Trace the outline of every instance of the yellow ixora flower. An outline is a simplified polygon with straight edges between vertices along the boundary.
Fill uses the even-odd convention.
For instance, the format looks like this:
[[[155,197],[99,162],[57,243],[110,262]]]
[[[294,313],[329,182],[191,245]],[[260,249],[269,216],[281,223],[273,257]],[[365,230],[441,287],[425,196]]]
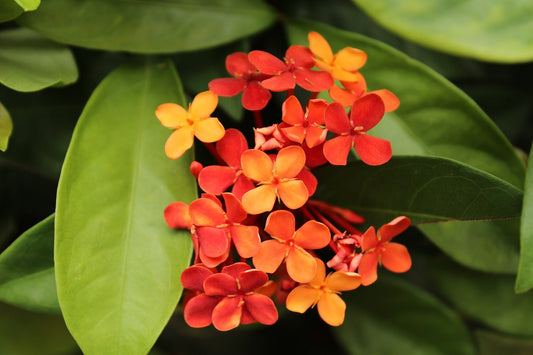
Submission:
[[[197,94],[187,110],[183,107],[174,103],[166,103],[159,106],[155,112],[156,116],[160,121],[163,126],[175,130],[168,139],[165,145],[165,152],[168,157],[172,159],[176,159],[182,156],[184,152],[191,148],[195,137],[199,140],[205,143],[211,143],[219,140],[225,135],[225,130],[223,126],[217,118],[211,116],[218,104],[218,96],[210,90]]]

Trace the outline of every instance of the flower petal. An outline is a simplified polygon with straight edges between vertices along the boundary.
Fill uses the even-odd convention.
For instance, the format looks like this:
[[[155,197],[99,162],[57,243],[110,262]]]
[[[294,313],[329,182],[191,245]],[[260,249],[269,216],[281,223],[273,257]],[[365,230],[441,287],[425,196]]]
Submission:
[[[211,80],[208,84],[209,90],[213,92],[219,96],[228,97],[232,97],[242,92],[246,84],[246,81],[242,79],[232,78],[216,78],[218,79]]]
[[[240,287],[240,291],[245,293],[252,292],[256,289],[264,285],[268,280],[268,276],[264,271],[256,269],[251,269],[241,273],[238,278],[239,283]]]
[[[340,104],[344,107],[351,107],[356,99],[359,97],[357,96],[351,92],[336,85],[335,85],[330,88],[328,92],[331,98],[331,99]]]
[[[277,187],[277,192],[279,197],[285,206],[290,209],[297,209],[303,206],[307,202],[309,195],[309,193],[305,184],[302,180],[290,180],[279,183]]]
[[[307,145],[309,148],[313,148],[323,143],[326,139],[327,135],[327,131],[321,127],[315,126],[308,126],[306,132],[305,141]]]
[[[361,285],[361,277],[358,273],[340,271],[336,271],[328,276],[326,282],[326,288],[337,291],[347,291],[355,289]]]
[[[313,70],[307,69],[296,69],[293,74],[295,79],[296,84],[306,90],[312,92],[320,92],[328,89],[334,84],[334,80],[330,73],[322,71]]]
[[[410,255],[407,248],[404,245],[396,243],[388,243],[383,246],[381,257],[381,261],[383,266],[390,271],[398,273],[402,273],[407,271],[411,268],[412,262]]]
[[[298,175],[305,166],[305,162],[306,156],[304,151],[301,147],[296,145],[292,145],[284,148],[279,151],[276,158],[274,165],[274,174],[279,178],[293,178]]]
[[[281,264],[285,258],[287,250],[287,245],[276,240],[267,240],[262,242],[260,251],[255,255],[253,257],[253,263],[256,268],[263,271],[267,273],[274,273],[278,268]]]
[[[245,87],[243,91],[242,100],[242,104],[245,109],[252,111],[256,111],[261,110],[266,107],[272,96],[271,92],[263,87],[256,81],[249,81]]]
[[[212,315],[212,321],[215,328],[220,331],[227,331],[236,328],[240,323],[242,313],[243,309],[242,304],[242,295],[237,297],[225,297],[217,304],[213,310]]]
[[[247,214],[244,208],[239,200],[231,193],[225,193],[221,196],[223,196],[226,212],[227,220],[232,223],[239,223],[246,219]]]
[[[367,164],[374,166],[381,165],[389,161],[392,156],[392,150],[391,143],[387,140],[380,138],[371,136],[367,134],[363,134],[356,137],[354,144],[355,150],[361,160]]]
[[[204,289],[206,295],[215,296],[222,296],[233,295],[237,294],[239,290],[238,285],[236,280],[233,276],[223,273],[216,273],[206,278],[204,282]]]
[[[241,166],[241,156],[244,151],[248,149],[248,144],[246,139],[244,135],[238,129],[230,128],[225,131],[225,135],[221,140],[216,143],[216,150],[219,155],[229,167],[240,168]]]
[[[242,197],[242,202],[243,206],[248,213],[253,215],[258,214],[264,213],[272,210],[276,201],[276,186],[269,184],[265,184],[267,185],[262,185],[246,192]]]
[[[283,61],[271,54],[267,52],[258,50],[253,50],[248,54],[248,58],[251,63],[262,73],[270,75],[276,75],[287,70],[287,65]]]
[[[205,143],[210,143],[218,141],[224,136],[225,132],[224,126],[219,122],[218,118],[212,117],[208,117],[208,118],[196,121],[193,127],[195,136],[201,141]]]
[[[164,217],[167,224],[170,228],[179,229],[190,229],[192,224],[191,218],[189,214],[189,206],[182,202],[177,201],[170,204],[165,208],[164,213]]]
[[[379,254],[375,252],[371,252],[369,253],[365,253],[362,257],[358,269],[358,273],[361,277],[362,285],[366,286],[374,283],[377,279],[377,271],[379,258]]]
[[[253,149],[250,149],[243,152],[241,156],[241,163],[244,175],[253,180],[260,182],[271,182],[273,175],[273,163],[270,157],[265,153],[261,151]]]
[[[195,200],[190,204],[189,209],[189,213],[191,217],[192,223],[197,226],[209,226],[214,227],[221,224],[225,223],[226,219],[224,211],[220,205],[214,201],[208,198],[200,198]]]
[[[261,85],[265,88],[272,91],[276,92],[280,92],[295,88],[296,83],[295,78],[292,72],[283,72],[283,73],[271,77],[262,81],[261,80]]]
[[[167,140],[165,144],[165,152],[167,156],[172,159],[176,159],[182,156],[186,151],[192,147],[194,140],[194,132],[190,126],[185,126],[178,129],[171,134]]]
[[[325,124],[325,111],[329,104],[326,100],[320,99],[313,99],[309,100],[308,104],[307,121],[311,124],[321,125]]]
[[[320,291],[318,289],[310,287],[306,285],[300,285],[295,288],[291,291],[287,297],[286,302],[286,308],[292,312],[303,313],[315,304],[318,300],[320,295]]]
[[[305,127],[301,126],[282,126],[284,127],[280,127],[280,128],[283,133],[287,138],[288,139],[299,144],[301,144],[304,140],[306,136],[306,131]]]
[[[318,312],[321,318],[328,324],[332,326],[337,326],[341,325],[344,321],[346,305],[339,295],[332,293],[324,293],[318,302],[317,307]]]
[[[379,242],[376,233],[374,226],[370,226],[361,237],[361,247],[363,252],[365,252],[374,248],[378,245]]]
[[[243,52],[236,52],[227,56],[225,63],[227,71],[234,77],[241,78],[257,71],[257,68],[250,62],[247,54]]]
[[[294,215],[290,212],[286,210],[278,210],[269,214],[267,218],[265,228],[264,230],[274,238],[283,240],[287,241],[292,239],[295,231],[295,219]]]
[[[294,237],[295,244],[305,249],[320,249],[326,247],[331,239],[331,233],[328,227],[322,223],[318,222],[314,220],[310,220],[304,224],[295,232]]]
[[[219,301],[219,297],[213,297],[203,294],[194,297],[187,302],[184,308],[184,318],[186,322],[190,327],[197,328],[205,327],[210,325],[212,321],[212,313],[215,307]]]
[[[315,193],[318,183],[318,181],[314,174],[308,168],[304,168],[297,176],[296,179],[303,181],[307,189],[309,197],[310,196],[311,196]]]
[[[213,271],[206,267],[202,265],[192,265],[183,271],[181,275],[181,280],[182,286],[186,289],[204,292],[203,284],[206,278],[213,274]]]
[[[352,147],[353,141],[351,136],[338,136],[325,142],[323,147],[323,151],[324,155],[328,162],[334,165],[346,165],[348,156]]]
[[[264,295],[255,293],[248,295],[244,296],[245,303],[245,307],[255,320],[261,324],[270,325],[274,324],[278,318],[278,313],[274,303],[271,299]]]
[[[209,117],[213,113],[216,108],[218,104],[218,96],[214,92],[210,91],[205,91],[197,94],[190,105],[189,110],[190,115],[195,118],[204,118]]]
[[[302,45],[291,45],[287,50],[285,56],[289,63],[293,63],[294,67],[305,68],[312,68],[314,65],[313,55],[309,48]]]
[[[310,282],[314,278],[316,274],[317,268],[317,262],[314,257],[302,248],[297,246],[295,246],[290,249],[289,253],[286,258],[286,264],[287,272],[292,279],[297,282],[304,283]]]
[[[181,106],[174,103],[166,103],[158,106],[155,112],[156,116],[160,121],[162,125],[168,128],[176,128],[181,127],[187,125],[188,111]]]
[[[301,105],[299,101],[296,96],[292,95],[283,102],[282,107],[282,121],[290,125],[305,124],[305,115]]]
[[[198,237],[200,247],[205,255],[212,258],[216,258],[226,254],[229,249],[230,245],[228,238],[224,229],[212,227],[200,227],[196,229],[196,233]]]
[[[333,53],[329,44],[324,38],[324,37],[317,32],[311,31],[308,35],[309,48],[314,55],[326,62],[331,63],[333,59]]]
[[[335,64],[347,71],[352,72],[357,71],[364,66],[367,60],[367,54],[363,51],[355,48],[349,47],[345,47],[335,54]]]
[[[346,134],[352,131],[352,126],[349,119],[345,109],[341,104],[337,103],[332,103],[325,109],[325,122],[327,130],[336,134]]]
[[[256,226],[235,225],[230,227],[231,238],[236,248],[239,255],[244,258],[248,258],[252,257],[258,253],[260,249],[261,242],[258,229]]]
[[[237,198],[242,201],[242,196],[247,192],[255,188],[255,184],[252,181],[242,174],[239,174],[236,181],[234,185],[233,184],[232,192],[235,196]]]
[[[404,231],[409,227],[411,222],[409,218],[405,216],[399,216],[390,222],[384,225],[378,230],[379,238],[382,243],[390,240]]]
[[[225,166],[218,166],[214,165],[212,166],[208,166],[202,169],[198,176],[198,183],[201,189],[206,192],[216,195],[219,195],[226,191],[233,184],[236,179],[236,172],[233,168]]]
[[[364,132],[368,131],[378,124],[381,120],[385,112],[385,107],[383,101],[378,95],[372,94],[367,94],[355,101],[352,106],[351,111],[350,118],[354,126],[362,126]]]
[[[385,112],[390,112],[395,110],[399,107],[400,103],[399,99],[391,92],[390,91],[385,89],[380,89],[382,90],[375,90],[368,94],[375,94],[379,96],[382,100],[384,104],[385,108]]]
[[[236,262],[236,263],[229,265],[224,266],[221,271],[223,273],[231,276],[236,279],[240,274],[244,272],[252,269],[252,267],[246,263],[244,262]]]

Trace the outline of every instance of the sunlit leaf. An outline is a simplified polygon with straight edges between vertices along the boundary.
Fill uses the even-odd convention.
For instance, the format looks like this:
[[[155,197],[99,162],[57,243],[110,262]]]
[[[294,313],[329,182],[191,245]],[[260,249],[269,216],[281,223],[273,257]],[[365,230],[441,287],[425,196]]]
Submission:
[[[344,292],[342,296],[346,301],[347,306],[344,324],[338,328],[334,330],[347,349],[349,354],[418,354],[422,355],[433,354],[476,354],[467,328],[456,313],[444,304],[423,290],[401,279],[388,276],[380,276],[375,284],[358,289],[349,294]]]
[[[9,138],[12,132],[13,126],[11,118],[8,111],[7,111],[0,101],[0,150],[5,151],[7,150]]]
[[[182,291],[179,279],[182,270],[189,265],[192,247],[188,232],[171,230],[164,221],[163,210],[168,204],[177,200],[189,202],[196,197],[196,184],[188,169],[193,153],[187,154],[177,161],[165,157],[164,144],[171,131],[161,126],[154,113],[159,103],[174,102],[184,105],[184,95],[177,75],[170,62],[157,62],[147,59],[142,63],[130,63],[111,73],[95,90],[81,116],[68,151],[59,183],[56,213],[56,232],[55,255],[58,296],[67,326],[85,353],[144,354],[150,349],[174,310]]]
[[[91,48],[147,53],[165,53],[194,50],[220,45],[255,33],[264,29],[274,22],[274,12],[261,0],[167,0],[162,2],[149,0],[127,1],[101,0],[97,1],[82,0],[46,0],[38,10],[20,17],[19,22],[56,41]]]
[[[36,91],[51,86],[61,86],[70,84],[76,81],[79,76],[74,58],[69,48],[65,46],[49,40],[26,28],[16,28],[0,32],[0,68],[0,83],[14,90],[25,92]]]
[[[24,308],[41,312],[60,313],[59,304],[57,298],[54,270],[53,250],[54,246],[54,216],[50,216],[24,233],[7,248],[0,256],[0,300]]]
[[[431,265],[430,272],[435,280],[434,284],[440,294],[450,302],[466,317],[483,324],[493,329],[504,333],[522,336],[533,336],[533,329],[530,322],[533,317],[533,296],[531,292],[515,295],[514,288],[515,277],[511,275],[502,275],[480,272],[465,268],[448,261],[439,261]]]
[[[79,351],[73,338],[69,333],[61,316],[31,312],[2,303],[0,303],[0,354],[27,355],[48,355],[71,354]]]
[[[493,0],[488,2],[483,0],[466,0],[451,2],[446,0],[416,1],[373,0],[351,0],[358,5],[370,16],[382,26],[395,33],[412,41],[440,51],[483,60],[506,63],[525,62],[533,60],[533,20],[531,16],[533,9],[533,2],[526,0],[517,1]]]
[[[520,260],[516,284],[516,292],[523,292],[533,288],[533,157],[533,146],[529,156],[529,160],[524,195],[522,216],[521,221],[521,239]]]

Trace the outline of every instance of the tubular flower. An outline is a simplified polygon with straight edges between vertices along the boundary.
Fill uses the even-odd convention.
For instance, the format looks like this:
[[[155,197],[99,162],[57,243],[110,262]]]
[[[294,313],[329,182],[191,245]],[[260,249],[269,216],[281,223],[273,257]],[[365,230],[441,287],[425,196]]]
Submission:
[[[224,267],[221,273],[214,274],[206,278],[203,284],[206,296],[212,296],[221,298],[212,310],[212,322],[216,329],[223,331],[227,331],[235,328],[240,324],[246,324],[257,322],[268,325],[274,324],[278,318],[278,314],[275,306],[272,300],[263,294],[254,291],[268,282],[268,276],[262,271],[256,269],[252,269],[248,264],[240,262]],[[204,310],[199,310],[199,312],[208,313]]]
[[[241,154],[248,149],[248,144],[243,134],[235,129],[231,128],[226,131],[224,136],[216,145],[216,150],[221,159],[227,164],[227,166],[213,165],[202,168],[198,176],[198,181],[200,188],[206,192],[213,194],[218,195],[226,191],[229,187],[233,186],[232,192],[236,197],[240,199],[244,193],[256,186],[247,177],[242,174],[241,161]]]
[[[282,124],[280,129],[287,138],[292,141],[301,144],[305,141],[309,149],[317,146],[325,141],[327,132],[325,129],[324,113],[328,105],[326,101],[321,99],[316,99],[310,100],[305,113],[298,99],[294,96],[289,96],[282,105]]]
[[[262,81],[261,84],[265,88],[276,92],[294,89],[296,85],[312,92],[318,92],[329,89],[334,83],[332,76],[327,72],[310,70],[315,66],[312,53],[306,46],[294,45],[288,48],[283,61],[269,53],[262,51],[256,50],[249,53],[248,57],[251,63],[261,72],[272,76]]]
[[[310,32],[308,35],[309,47],[315,58],[316,66],[321,69],[330,73],[333,78],[342,81],[358,81],[361,76],[357,71],[366,64],[367,56],[364,51],[350,47],[346,47],[342,49],[334,55],[328,42],[317,32]]]
[[[323,224],[313,220],[308,221],[295,231],[295,217],[291,212],[284,210],[278,210],[269,215],[266,222],[265,230],[273,239],[267,240],[261,243],[261,248],[258,254],[253,257],[253,262],[255,267],[268,273],[274,273],[284,260],[286,263],[286,269],[288,274],[294,281],[303,283],[308,282],[314,277],[317,269],[316,259],[305,250],[307,249],[313,250],[323,248],[328,245],[330,238],[330,230]]]
[[[240,202],[235,196],[229,193],[224,193],[223,196],[225,204],[226,212],[223,209],[218,199],[206,198],[200,198],[192,202],[189,207],[189,214],[193,228],[193,236],[194,244],[200,259],[207,267],[214,267],[225,261],[228,257],[232,241],[240,256],[244,258],[248,258],[254,255],[259,251],[260,245],[260,239],[257,226],[244,225],[240,223],[246,219],[247,215]]]
[[[214,92],[219,96],[230,97],[234,96],[242,92],[242,96],[241,100],[244,108],[251,111],[256,111],[261,110],[266,107],[271,98],[270,91],[261,86],[260,82],[270,77],[269,76],[259,72],[255,66],[250,62],[246,53],[240,52],[236,52],[226,57],[226,69],[234,78],[221,78],[212,80],[208,85],[210,90]]]
[[[374,94],[369,94],[357,100],[353,103],[349,118],[342,105],[335,103],[330,104],[326,110],[325,116],[326,128],[337,136],[324,143],[324,155],[329,162],[334,165],[346,165],[348,155],[352,146],[362,161],[369,165],[380,165],[385,163],[392,157],[392,149],[389,141],[365,134],[371,129],[380,122],[384,114],[384,104],[380,97]]]
[[[363,285],[369,285],[377,280],[377,270],[378,264],[381,264],[387,269],[393,272],[400,273],[408,271],[412,263],[408,250],[405,246],[397,243],[390,242],[391,239],[406,230],[410,224],[409,217],[401,216],[382,226],[376,234],[375,230],[372,226],[361,236],[361,246],[363,254],[359,265],[358,272],[361,276]]]
[[[346,305],[339,295],[340,291],[346,291],[353,290],[360,286],[361,282],[360,276],[356,273],[340,271],[333,272],[326,276],[326,271],[325,266],[322,260],[316,258],[317,270],[315,277],[307,284],[298,286],[290,292],[287,297],[286,304],[287,309],[294,312],[303,313],[308,309],[316,305],[320,316],[326,323],[332,326],[338,326],[342,324],[344,320]]]
[[[274,161],[265,153],[261,151],[252,149],[246,151],[242,154],[241,161],[243,172],[245,176],[258,183],[259,186],[245,193],[242,197],[242,203],[246,211],[251,214],[259,214],[265,212],[271,211],[278,197],[289,209],[297,209],[304,205],[308,198],[309,194],[308,189],[303,181],[297,177],[301,172],[305,165],[305,153],[301,147],[297,146],[288,146],[279,151]]]
[[[215,109],[218,103],[218,98],[216,94],[210,91],[205,91],[197,95],[189,106],[188,110],[179,105],[172,103],[161,104],[157,109],[155,113],[162,125],[168,128],[175,129],[166,142],[165,147],[165,152],[168,157],[172,159],[176,159],[183,155],[183,153],[192,147],[195,135],[202,142],[209,143],[217,141],[223,137],[225,132],[224,128],[217,118],[210,116]]]
[[[377,94],[382,100],[385,107],[385,112],[391,112],[395,110],[399,107],[400,101],[393,93],[388,90],[384,89],[367,92],[366,81],[362,75],[360,80],[355,82],[349,82],[343,81],[341,82],[344,88],[334,85],[329,89],[329,94],[332,99],[345,107],[351,107],[355,100],[356,100],[364,95],[371,94]]]

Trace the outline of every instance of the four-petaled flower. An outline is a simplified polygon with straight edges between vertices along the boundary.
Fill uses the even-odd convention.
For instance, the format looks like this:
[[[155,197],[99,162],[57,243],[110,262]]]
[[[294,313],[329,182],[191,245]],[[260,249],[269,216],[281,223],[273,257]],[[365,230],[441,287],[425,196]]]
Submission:
[[[295,145],[286,147],[280,150],[274,160],[265,153],[261,151],[252,149],[246,151],[242,154],[241,161],[243,172],[245,176],[258,183],[259,186],[245,193],[242,197],[242,203],[246,211],[251,214],[259,214],[265,212],[271,211],[278,197],[289,209],[296,209],[302,207],[308,199],[309,192],[304,181],[298,178],[305,165],[305,153],[301,147]]]
[[[316,260],[317,268],[316,274],[314,278],[306,284],[298,286],[290,292],[287,297],[286,304],[287,309],[294,312],[303,313],[308,309],[316,305],[320,316],[326,323],[332,326],[338,326],[342,324],[344,320],[346,305],[339,295],[340,291],[346,291],[353,290],[360,286],[361,282],[360,276],[356,273],[340,271],[333,272],[326,276],[326,270],[323,261],[317,258]]]
[[[220,96],[229,97],[234,96],[242,92],[242,96],[241,100],[244,108],[251,111],[257,111],[265,108],[272,96],[270,91],[261,86],[260,82],[270,77],[270,76],[260,72],[257,69],[249,60],[247,54],[242,52],[236,52],[226,57],[226,69],[234,78],[220,78],[212,80],[208,85],[210,90]]]
[[[271,76],[271,77],[262,81],[261,85],[265,88],[276,92],[294,89],[296,84],[306,90],[313,92],[318,92],[329,89],[334,83],[332,76],[328,72],[311,70],[315,65],[311,51],[306,46],[294,45],[288,48],[283,61],[269,53],[257,50],[251,51],[248,56],[251,63],[261,72]]]
[[[361,246],[363,254],[358,267],[358,272],[361,276],[363,285],[369,285],[377,280],[377,272],[378,264],[382,264],[387,269],[393,272],[400,273],[406,272],[410,269],[412,262],[407,248],[403,245],[396,243],[390,242],[391,239],[406,230],[410,224],[410,219],[404,216],[400,216],[379,228],[377,235],[374,227],[370,227],[361,237]]]
[[[280,129],[287,138],[292,141],[301,144],[305,141],[306,145],[310,148],[317,146],[325,141],[327,132],[324,126],[325,123],[324,118],[325,111],[328,105],[327,101],[320,99],[316,99],[310,100],[305,113],[300,103],[296,97],[293,95],[286,99],[282,106],[282,119],[283,123],[280,125]]]
[[[291,212],[284,210],[278,210],[271,213],[268,217],[266,223],[265,230],[273,238],[262,242],[260,251],[253,258],[253,262],[255,267],[268,273],[274,273],[285,259],[287,274],[295,281],[304,283],[310,281],[315,275],[317,267],[315,258],[305,249],[313,250],[323,248],[328,245],[331,236],[328,228],[322,223],[312,220],[308,221],[295,231],[295,217]]]
[[[195,135],[201,142],[210,143],[220,140],[224,135],[224,128],[217,118],[209,116],[214,112],[218,103],[218,96],[210,90],[197,94],[189,106],[188,110],[179,105],[172,103],[161,104],[155,111],[157,117],[165,127],[175,129],[166,142],[165,147],[165,151],[167,156],[172,159],[176,159],[183,155],[183,153],[192,147]]]
[[[325,121],[327,130],[335,134],[335,137],[325,142],[323,151],[326,158],[332,165],[347,165],[347,158],[352,146],[362,161],[369,165],[380,165],[385,163],[392,157],[392,150],[390,142],[387,140],[365,134],[380,122],[384,114],[384,106],[383,102],[379,96],[374,94],[370,94],[360,98],[353,103],[349,117],[342,105],[338,103],[333,103],[328,106],[325,113]]]

